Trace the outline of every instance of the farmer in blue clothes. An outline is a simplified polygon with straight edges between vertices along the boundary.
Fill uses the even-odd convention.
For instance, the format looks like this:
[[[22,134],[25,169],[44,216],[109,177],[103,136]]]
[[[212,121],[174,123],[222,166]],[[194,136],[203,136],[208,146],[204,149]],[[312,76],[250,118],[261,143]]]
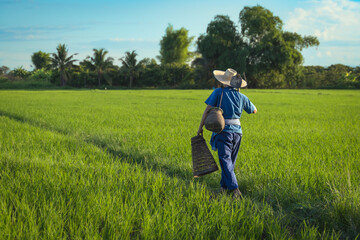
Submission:
[[[258,112],[255,106],[244,94],[240,93],[240,88],[248,86],[247,84],[235,70],[229,68],[225,71],[214,70],[213,74],[217,80],[224,85],[224,87],[215,89],[205,102],[207,106],[203,114],[198,131],[198,135],[203,133],[203,126],[208,112],[210,108],[219,106],[222,93],[221,107],[225,121],[225,128],[219,133],[213,133],[211,137],[210,143],[213,150],[218,151],[219,160],[222,171],[220,184],[222,193],[227,190],[232,192],[235,198],[241,198],[242,196],[238,186],[237,180],[234,171],[236,160],[240,145],[242,136],[242,130],[240,122],[242,111],[244,110],[249,114]]]

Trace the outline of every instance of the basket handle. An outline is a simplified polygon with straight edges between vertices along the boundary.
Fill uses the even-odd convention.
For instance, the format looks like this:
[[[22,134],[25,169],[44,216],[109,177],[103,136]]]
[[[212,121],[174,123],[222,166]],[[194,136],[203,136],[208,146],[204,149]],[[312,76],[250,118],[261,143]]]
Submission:
[[[223,95],[224,88],[222,88],[221,98],[220,99],[219,108],[221,108],[221,106]]]

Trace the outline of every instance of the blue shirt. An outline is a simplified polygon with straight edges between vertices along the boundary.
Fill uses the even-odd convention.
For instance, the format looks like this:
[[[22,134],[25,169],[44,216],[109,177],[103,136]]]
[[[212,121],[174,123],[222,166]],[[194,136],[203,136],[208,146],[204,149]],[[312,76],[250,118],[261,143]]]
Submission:
[[[256,108],[254,104],[243,94],[239,92],[235,89],[230,87],[226,87],[224,88],[219,88],[215,89],[205,102],[207,104],[214,107],[219,107],[220,100],[222,91],[223,91],[223,97],[222,102],[220,107],[223,111],[223,115],[225,119],[240,119],[244,109],[248,114],[253,113]],[[242,130],[241,125],[226,125],[223,131],[228,132],[234,132],[242,134]],[[216,135],[216,133],[213,133],[210,142],[214,151],[214,138]]]

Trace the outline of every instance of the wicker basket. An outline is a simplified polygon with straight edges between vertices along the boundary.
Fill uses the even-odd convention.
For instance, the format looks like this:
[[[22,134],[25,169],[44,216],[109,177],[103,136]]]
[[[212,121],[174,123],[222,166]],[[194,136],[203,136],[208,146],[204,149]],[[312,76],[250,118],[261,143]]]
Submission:
[[[220,108],[216,107],[212,107],[209,111],[205,120],[205,128],[210,131],[217,133],[221,132],[224,129],[225,125],[225,121],[223,115],[223,110]]]
[[[199,135],[192,138],[191,139],[192,153],[193,169],[193,173],[194,177],[197,177],[211,173],[218,170],[218,167],[202,135]]]

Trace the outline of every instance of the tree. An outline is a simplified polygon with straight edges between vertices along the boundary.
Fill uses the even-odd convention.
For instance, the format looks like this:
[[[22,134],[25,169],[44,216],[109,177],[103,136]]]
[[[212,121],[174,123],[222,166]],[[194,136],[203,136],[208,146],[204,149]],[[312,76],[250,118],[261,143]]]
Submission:
[[[49,53],[41,52],[43,51],[37,51],[39,52],[34,52],[32,56],[31,57],[33,65],[34,63],[35,69],[43,69],[41,68],[50,69],[51,67],[51,58]]]
[[[93,52],[93,57],[88,56],[86,60],[87,61],[84,61],[85,66],[92,70],[96,72],[98,81],[98,85],[100,88],[101,83],[101,79],[102,79],[109,69],[113,67],[113,63],[114,59],[110,57],[105,58],[108,53],[109,52],[103,49],[105,48],[100,48],[102,49],[93,49],[94,53]],[[109,80],[110,84],[111,86],[111,80],[110,82]]]
[[[6,75],[9,71],[10,69],[6,66],[1,66],[0,69],[0,75]]]
[[[150,59],[146,58],[142,60],[144,61],[144,67],[142,68],[141,77],[141,83],[144,87],[145,86],[157,87],[165,85],[163,78],[164,77],[163,70],[162,66],[158,64],[157,63],[155,59]]]
[[[57,68],[60,74],[60,79],[62,87],[63,86],[65,86],[67,81],[70,79],[69,72],[68,72],[70,68],[72,68],[75,61],[73,58],[78,53],[68,56],[68,51],[65,45],[66,44],[59,44],[57,48],[57,53],[53,53],[52,56],[52,63],[53,67]]]
[[[323,88],[325,86],[336,88],[344,88],[345,86],[344,82],[346,79],[346,77],[345,76],[352,72],[352,68],[348,66],[340,64],[333,64],[335,65],[330,65],[326,70],[325,76],[324,80],[322,84]]]
[[[313,46],[318,46],[319,42],[317,38],[312,36],[305,36],[303,37],[296,33],[286,32],[282,30],[283,24],[280,18],[276,16],[274,16],[272,12],[258,5],[254,7],[246,7],[239,13],[239,21],[241,25],[241,33],[248,49],[247,64],[247,69],[250,80],[250,86],[255,87],[263,85],[270,86],[273,84],[263,83],[265,80],[264,76],[271,72],[272,79],[267,78],[267,81],[283,78],[277,75],[286,75],[290,76],[289,72],[299,71],[298,66],[302,65],[303,59],[301,52],[302,49]]]
[[[316,88],[360,88],[360,68],[355,66],[355,68],[348,66],[340,64],[335,64],[326,68],[319,66],[304,66],[304,77],[305,87]]]
[[[326,69],[322,66],[305,66],[304,68],[303,66],[304,79],[304,83],[305,87],[310,88],[319,88],[322,84],[324,82],[324,78]]]
[[[10,72],[9,74],[16,79],[23,79],[29,76],[30,74],[30,72],[25,69],[21,66],[16,68],[11,71]]]
[[[134,78],[139,75],[138,74],[140,69],[142,64],[143,64],[143,61],[137,62],[136,55],[137,57],[137,54],[134,49],[132,52],[127,51],[126,53],[125,51],[125,57],[119,59],[122,63],[123,66],[126,70],[129,76],[129,87],[132,88]]]
[[[162,65],[163,64],[172,64],[174,63],[179,64],[183,64],[187,61],[192,57],[192,53],[188,49],[194,37],[188,37],[188,30],[182,28],[178,30],[174,30],[172,25],[169,25],[166,29],[165,34],[160,42],[160,56],[158,57]]]
[[[210,78],[212,78],[212,71],[215,69],[224,69],[231,68],[235,69],[239,72],[244,72],[246,69],[246,61],[247,49],[233,21],[232,22],[228,16],[218,15],[208,24],[206,34],[201,34],[197,41],[197,52],[202,56],[194,60],[192,64],[198,68],[201,66],[206,72],[206,81]]]

